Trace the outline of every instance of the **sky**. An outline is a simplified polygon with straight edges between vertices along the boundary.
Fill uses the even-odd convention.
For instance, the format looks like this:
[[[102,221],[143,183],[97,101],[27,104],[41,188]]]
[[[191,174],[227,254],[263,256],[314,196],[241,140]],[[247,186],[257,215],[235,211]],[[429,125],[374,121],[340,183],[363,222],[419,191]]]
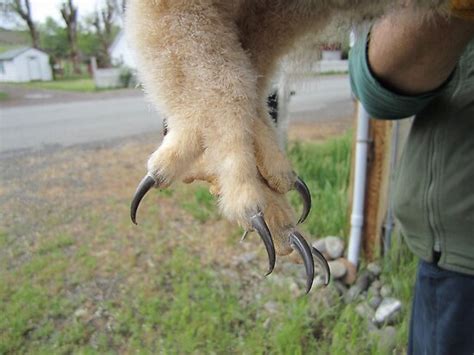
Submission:
[[[46,17],[50,16],[59,21],[61,20],[61,16],[59,12],[59,8],[63,0],[30,0],[32,11],[34,21],[39,22],[43,22],[46,18]],[[78,8],[78,14],[79,18],[80,18],[91,13],[103,3],[103,0],[74,0],[73,2]],[[14,27],[15,25],[10,19],[1,17],[0,20],[0,26],[10,28]]]

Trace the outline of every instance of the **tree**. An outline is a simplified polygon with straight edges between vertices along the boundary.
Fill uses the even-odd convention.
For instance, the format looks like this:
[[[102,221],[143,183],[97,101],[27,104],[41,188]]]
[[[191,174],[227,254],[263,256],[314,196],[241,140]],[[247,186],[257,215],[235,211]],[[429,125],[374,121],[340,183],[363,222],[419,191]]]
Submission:
[[[62,17],[66,23],[67,33],[68,40],[70,48],[70,58],[73,65],[73,69],[75,74],[81,74],[81,70],[80,65],[78,48],[77,41],[77,7],[73,4],[72,0],[68,0],[63,3],[60,10]]]
[[[123,25],[123,19],[125,14],[126,6],[126,0],[115,0],[115,6],[117,13],[121,20],[121,25]]]
[[[109,52],[109,48],[113,41],[116,33],[114,23],[115,17],[118,11],[117,4],[115,0],[107,0],[105,6],[102,10],[96,12],[93,19],[93,25],[95,29],[100,42],[101,66],[106,67],[111,67],[111,60]]]
[[[32,41],[32,46],[35,48],[40,48],[39,41],[39,35],[37,30],[36,25],[32,18],[30,0],[9,0],[8,5],[8,10],[13,12],[22,18],[21,19],[25,21],[28,27]]]
[[[51,17],[47,17],[44,23],[40,24],[39,28],[40,38],[40,42],[42,49],[46,51],[51,56],[54,61],[57,59],[64,59],[69,50],[69,46],[67,33],[66,29]]]

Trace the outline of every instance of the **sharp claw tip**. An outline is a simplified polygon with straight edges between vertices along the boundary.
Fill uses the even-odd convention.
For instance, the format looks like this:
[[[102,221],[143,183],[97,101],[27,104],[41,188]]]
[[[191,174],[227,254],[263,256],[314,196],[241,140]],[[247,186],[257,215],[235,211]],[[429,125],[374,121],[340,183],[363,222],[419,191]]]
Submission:
[[[311,195],[308,187],[304,181],[298,176],[294,184],[294,188],[296,189],[303,199],[303,210],[300,218],[297,224],[300,224],[304,222],[307,218],[311,209]]]
[[[265,221],[262,212],[259,212],[251,218],[251,222],[252,226],[257,232],[260,236],[266,248],[269,260],[269,270],[266,276],[270,274],[273,270],[275,265],[276,259],[275,250],[271,234]]]
[[[156,181],[151,175],[147,174],[141,181],[138,186],[136,191],[132,199],[131,205],[131,209],[130,213],[131,221],[136,225],[137,225],[136,218],[136,213],[142,199],[145,195],[156,183]]]
[[[307,277],[306,288],[306,294],[308,294],[312,287],[314,279],[314,261],[311,253],[311,249],[307,242],[299,232],[293,231],[290,235],[290,242],[292,246],[301,256],[304,262]]]

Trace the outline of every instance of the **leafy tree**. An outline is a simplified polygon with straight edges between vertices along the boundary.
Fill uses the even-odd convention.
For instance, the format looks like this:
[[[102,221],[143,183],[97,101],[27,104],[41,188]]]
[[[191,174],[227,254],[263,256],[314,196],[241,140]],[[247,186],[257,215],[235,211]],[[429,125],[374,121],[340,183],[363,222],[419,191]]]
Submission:
[[[47,52],[55,59],[61,59],[66,58],[67,54],[69,50],[69,46],[66,29],[63,27],[51,17],[48,17],[43,24],[39,26],[40,39],[41,47]]]

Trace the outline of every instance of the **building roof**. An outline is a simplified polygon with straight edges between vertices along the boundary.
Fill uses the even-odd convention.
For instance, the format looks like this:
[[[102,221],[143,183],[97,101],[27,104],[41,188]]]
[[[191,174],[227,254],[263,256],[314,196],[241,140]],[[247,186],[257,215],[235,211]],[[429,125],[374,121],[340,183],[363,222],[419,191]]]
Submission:
[[[30,49],[34,49],[33,47],[16,47],[18,48],[14,48],[1,53],[0,54],[0,60],[9,60],[13,59],[26,51]],[[37,50],[45,54],[43,51],[36,49]]]

